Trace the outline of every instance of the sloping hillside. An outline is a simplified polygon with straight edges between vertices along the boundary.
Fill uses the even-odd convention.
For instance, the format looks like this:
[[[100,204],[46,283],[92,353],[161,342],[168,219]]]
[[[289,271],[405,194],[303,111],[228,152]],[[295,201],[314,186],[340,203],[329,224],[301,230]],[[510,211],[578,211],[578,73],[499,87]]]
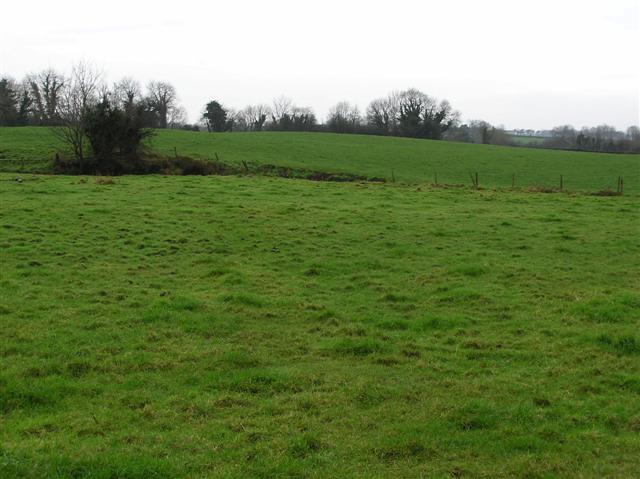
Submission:
[[[470,174],[478,172],[481,186],[511,186],[514,174],[516,186],[534,186],[557,187],[562,174],[567,189],[592,191],[615,187],[619,176],[625,177],[626,192],[640,192],[640,155],[620,155],[479,145],[403,138],[294,132],[228,133],[215,134],[170,130],[158,131],[152,143],[153,150],[166,155],[180,154],[197,158],[212,159],[218,155],[221,160],[232,163],[246,162],[308,168],[327,172],[344,172],[395,179],[405,182],[434,182],[436,174],[440,183],[457,184],[470,184]],[[4,171],[16,171],[23,166],[26,171],[35,164],[42,170],[44,160],[50,159],[61,146],[47,128],[5,128],[0,130],[0,169]]]

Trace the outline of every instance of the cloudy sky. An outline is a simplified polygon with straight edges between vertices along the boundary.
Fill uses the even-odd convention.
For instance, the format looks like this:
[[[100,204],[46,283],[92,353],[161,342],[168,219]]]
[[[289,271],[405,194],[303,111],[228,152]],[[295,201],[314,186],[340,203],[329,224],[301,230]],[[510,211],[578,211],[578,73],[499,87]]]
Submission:
[[[370,100],[393,90],[415,87],[437,98],[446,98],[468,119],[483,119],[506,127],[542,129],[569,123],[578,127],[606,123],[622,128],[640,123],[640,0],[547,0],[527,1],[487,0],[427,1],[327,0],[308,2],[300,0],[146,1],[35,0],[3,3],[0,33],[0,74],[18,77],[50,66],[66,72],[75,61],[89,61],[102,69],[110,82],[128,74],[145,83],[152,78],[173,82],[192,121],[196,121],[205,102],[214,98],[231,107],[267,102],[282,94],[292,98],[300,106],[312,106],[321,118],[334,103],[345,99],[356,103],[363,111]]]

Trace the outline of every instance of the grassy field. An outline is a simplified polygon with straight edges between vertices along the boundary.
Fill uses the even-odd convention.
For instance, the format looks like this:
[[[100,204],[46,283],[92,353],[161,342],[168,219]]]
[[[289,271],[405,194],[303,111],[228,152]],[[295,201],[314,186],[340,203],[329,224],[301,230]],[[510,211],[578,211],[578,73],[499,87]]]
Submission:
[[[0,293],[0,400],[1,424],[0,474],[3,478],[296,477],[531,477],[634,477],[640,469],[640,319],[638,196],[611,197],[369,184],[341,184],[254,177],[120,177],[112,184],[98,184],[95,178],[24,175],[0,175]],[[265,161],[328,163],[327,167],[386,169],[387,141],[398,154],[397,176],[426,180],[429,162],[447,162],[446,149],[459,151],[459,161],[474,164],[469,151],[488,152],[478,163],[510,161],[519,166],[534,152],[407,140],[303,134],[217,135],[165,132],[157,139],[159,148],[206,156],[214,149],[230,159],[251,158],[256,147]],[[535,150],[541,164],[560,169],[564,165],[589,188],[589,171],[632,169],[634,158],[562,153]],[[338,158],[330,160],[327,139],[335,139]],[[294,147],[285,158],[280,141]],[[424,163],[410,156],[424,150]],[[373,144],[366,156],[357,147]]]
[[[166,130],[159,131],[153,142],[153,147],[157,152],[168,155],[178,154],[205,159],[215,158],[216,152],[224,162],[237,164],[243,161],[255,163],[313,169],[328,172],[344,172],[390,179],[393,175],[400,182],[420,183],[433,182],[437,173],[439,183],[456,184],[470,184],[470,173],[479,172],[480,186],[499,187],[512,186],[512,175],[516,174],[516,187],[558,187],[560,175],[564,176],[564,187],[571,190],[597,191],[609,188],[615,190],[618,176],[624,177],[626,193],[640,193],[640,155],[620,155],[546,150],[384,137],[311,133],[288,133],[276,132],[215,134]],[[0,128],[0,171],[46,169],[46,163],[60,146],[47,128]]]
[[[520,145],[526,146],[542,144],[549,138],[545,137],[527,136],[517,135],[509,135],[509,139],[514,143]]]

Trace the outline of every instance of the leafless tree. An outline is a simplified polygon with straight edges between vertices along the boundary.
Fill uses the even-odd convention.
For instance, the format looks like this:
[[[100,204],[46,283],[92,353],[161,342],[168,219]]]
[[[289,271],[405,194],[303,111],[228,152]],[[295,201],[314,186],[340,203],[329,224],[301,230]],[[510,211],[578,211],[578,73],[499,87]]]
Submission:
[[[167,82],[157,81],[150,81],[147,87],[149,103],[158,116],[158,123],[159,128],[167,128],[170,113],[177,105],[177,95],[175,87]]]
[[[629,147],[628,151],[636,152],[640,152],[640,128],[637,126],[630,126],[626,132],[626,138],[629,143]]]
[[[344,101],[336,104],[330,110],[327,119],[327,126],[331,131],[343,133],[349,132],[353,132],[360,123],[361,119],[359,110],[356,105],[352,105],[348,102]]]
[[[187,113],[186,109],[182,106],[176,106],[169,111],[168,126],[169,128],[176,129],[182,128],[187,122]]]
[[[293,108],[293,104],[292,100],[286,97],[282,96],[277,98],[273,100],[273,107],[271,113],[273,122],[278,123],[287,115],[291,115]]]
[[[397,126],[399,114],[399,98],[397,93],[393,92],[386,98],[381,98],[373,100],[369,105],[367,112],[367,121],[369,125],[374,127],[380,131],[386,133],[393,133]]]
[[[58,109],[61,95],[65,85],[65,81],[64,77],[53,69],[47,69],[35,74],[28,75],[27,79],[29,86],[34,108],[38,123],[44,125],[50,125],[55,124],[58,118]]]
[[[99,101],[100,93],[104,86],[102,82],[102,74],[88,63],[79,63],[73,66],[71,75],[67,80],[66,85],[62,92],[59,103],[59,115],[61,127],[52,129],[54,134],[70,147],[75,157],[81,165],[85,161],[86,138],[85,133],[87,111]]]
[[[227,112],[227,116],[230,117],[232,114],[233,126],[234,131],[249,131],[251,130],[249,117],[247,113],[247,108],[236,111],[232,110]]]
[[[268,118],[271,114],[271,109],[268,105],[262,104],[255,105],[249,105],[236,113],[236,129],[252,131],[261,131],[263,128]]]
[[[142,99],[142,91],[139,82],[129,77],[124,77],[113,85],[113,99],[114,105],[122,109],[127,112],[131,111],[136,103],[140,102]]]
[[[548,145],[555,148],[571,149],[576,147],[578,133],[572,125],[563,125],[552,128],[551,138],[547,142]],[[588,131],[583,131],[584,136],[589,136]]]

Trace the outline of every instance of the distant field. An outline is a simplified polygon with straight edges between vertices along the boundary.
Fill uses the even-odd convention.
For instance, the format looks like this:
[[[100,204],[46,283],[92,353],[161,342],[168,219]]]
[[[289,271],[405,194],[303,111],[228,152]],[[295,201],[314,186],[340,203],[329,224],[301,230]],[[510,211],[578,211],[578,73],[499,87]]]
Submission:
[[[216,152],[223,161],[232,163],[247,162],[313,169],[330,172],[346,172],[390,179],[394,175],[399,182],[432,183],[437,173],[439,183],[470,184],[469,174],[479,172],[480,186],[499,187],[511,186],[512,176],[516,174],[516,186],[533,186],[558,187],[560,174],[564,176],[565,187],[574,190],[594,191],[609,188],[615,190],[618,176],[623,176],[627,193],[640,193],[640,155],[619,155],[520,148],[384,137],[311,133],[289,133],[277,132],[213,134],[170,130],[159,131],[153,143],[154,150],[167,155],[179,154],[206,159],[215,158]],[[46,163],[60,147],[47,128],[0,128],[0,162],[0,171],[19,171],[23,158],[25,170],[46,169]]]
[[[640,467],[640,320],[638,198],[432,188],[400,185],[326,183],[258,177],[123,177],[108,185],[98,185],[95,178],[19,175],[0,174],[0,411],[1,417],[0,478],[256,478],[585,477],[636,477]],[[223,157],[384,172],[393,160],[398,176],[428,180],[430,163],[454,174],[458,164],[493,166],[535,164],[570,172],[590,186],[588,172],[634,168],[636,158],[506,149],[380,138],[296,134],[216,135],[163,132],[156,143],[160,149],[204,156],[218,150]],[[13,144],[31,145],[36,156],[49,151],[41,129],[10,132]]]
[[[517,144],[522,145],[540,144],[549,138],[543,137],[528,136],[514,135],[510,135],[509,138],[513,142]]]

